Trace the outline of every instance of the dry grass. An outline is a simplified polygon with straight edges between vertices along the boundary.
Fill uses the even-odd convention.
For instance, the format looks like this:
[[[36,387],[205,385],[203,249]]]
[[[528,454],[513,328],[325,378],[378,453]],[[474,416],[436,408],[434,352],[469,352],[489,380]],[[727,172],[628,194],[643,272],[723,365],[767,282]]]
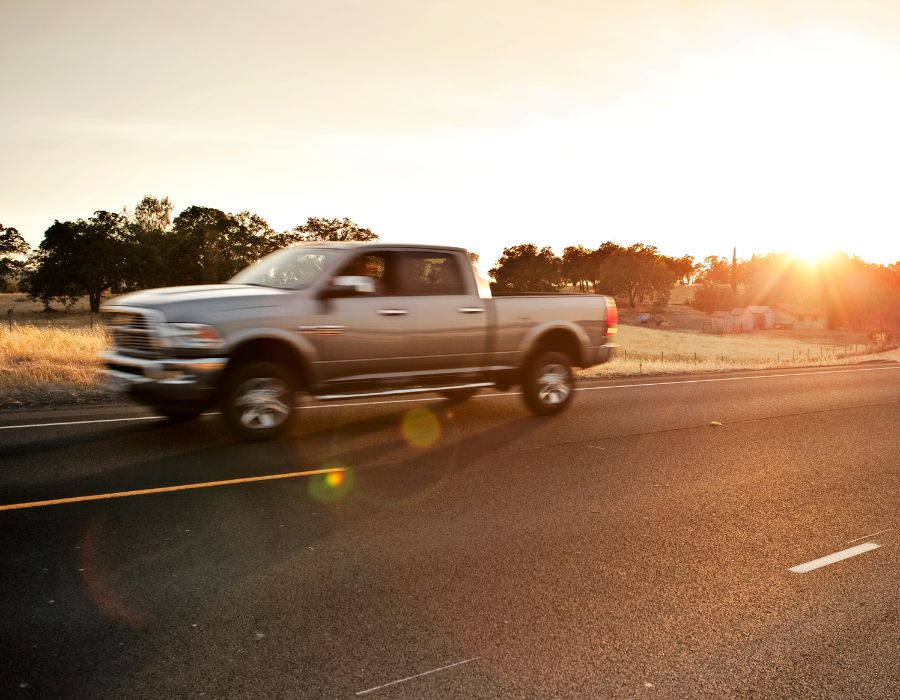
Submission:
[[[92,322],[88,301],[86,296],[77,300],[73,306],[67,309],[57,303],[51,304],[52,312],[45,312],[41,303],[29,300],[23,293],[0,293],[0,322],[8,327],[9,314],[11,310],[13,322],[18,325],[27,324],[42,326],[73,328],[90,327]],[[95,314],[93,317],[95,324],[97,319]]]
[[[669,304],[682,305],[692,300],[697,287],[697,285],[674,285],[670,295]]]
[[[618,342],[620,347],[617,357],[610,363],[582,371],[581,376],[594,377],[642,374],[671,374],[689,372],[847,364],[878,359],[900,361],[900,350],[867,345],[864,335],[843,332],[813,331],[761,331],[736,335],[713,335],[620,325]]]
[[[733,336],[719,336],[635,326],[620,326],[618,341],[621,347],[618,355],[611,363],[579,372],[582,377],[622,376],[644,374],[674,374],[687,372],[842,364],[876,359],[900,361],[900,349],[867,352],[864,337],[825,331],[794,332],[786,331],[763,331]],[[106,335],[100,327],[94,328],[20,324],[10,329],[0,326],[0,407],[10,408],[20,406],[81,402],[113,399],[101,386],[97,353],[107,345]]]
[[[16,325],[12,330],[0,326],[0,406],[64,403],[97,399],[106,395],[99,378],[97,353],[107,345],[106,333],[98,326],[94,329]]]

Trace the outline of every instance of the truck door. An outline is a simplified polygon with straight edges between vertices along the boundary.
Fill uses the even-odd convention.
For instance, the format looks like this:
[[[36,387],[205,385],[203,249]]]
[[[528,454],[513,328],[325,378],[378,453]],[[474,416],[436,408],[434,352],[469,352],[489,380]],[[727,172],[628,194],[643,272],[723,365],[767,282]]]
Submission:
[[[399,254],[400,283],[404,294],[408,294],[416,310],[417,330],[417,350],[416,369],[423,374],[450,375],[464,374],[483,365],[486,350],[488,318],[486,305],[479,296],[469,262],[462,253],[443,250],[409,250]]]
[[[352,275],[363,275],[372,277],[375,283],[375,293],[326,299],[321,301],[318,315],[307,318],[301,331],[312,341],[318,353],[317,373],[319,382],[335,385],[384,381],[409,371],[410,357],[416,353],[410,342],[416,333],[414,299],[400,294],[397,283],[397,258],[394,252],[368,249],[352,260],[333,276]]]

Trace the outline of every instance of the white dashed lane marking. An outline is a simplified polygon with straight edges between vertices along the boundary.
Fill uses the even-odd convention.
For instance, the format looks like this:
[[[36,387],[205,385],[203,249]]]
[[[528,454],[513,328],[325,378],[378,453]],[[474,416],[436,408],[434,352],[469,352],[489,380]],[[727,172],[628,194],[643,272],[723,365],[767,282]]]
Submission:
[[[420,673],[387,683],[364,690],[359,691],[355,693],[356,697],[368,694],[384,688],[425,676],[466,664],[476,660],[481,657],[474,657],[469,659],[453,663],[445,666]]]
[[[792,573],[804,573],[836,563],[841,561],[879,548],[879,544],[872,542],[868,542],[805,563],[794,566],[789,569]]]

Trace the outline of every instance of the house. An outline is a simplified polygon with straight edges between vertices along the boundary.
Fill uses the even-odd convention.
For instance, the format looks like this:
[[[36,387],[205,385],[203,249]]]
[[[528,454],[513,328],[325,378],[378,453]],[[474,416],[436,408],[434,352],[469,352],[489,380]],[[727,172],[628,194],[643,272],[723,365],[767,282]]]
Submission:
[[[775,311],[769,306],[755,305],[747,306],[747,311],[752,315],[753,321],[753,328],[764,330],[774,328],[775,322]]]
[[[776,327],[799,330],[816,329],[828,329],[828,313],[820,309],[794,304],[775,304],[775,323]]]
[[[733,320],[730,312],[722,311],[715,311],[710,316],[710,321],[704,323],[704,332],[723,334],[733,332]]]
[[[747,307],[739,307],[734,309],[730,312],[733,320],[733,326],[734,332],[739,332],[770,329],[775,326],[775,312],[771,307],[767,306],[752,305]]]

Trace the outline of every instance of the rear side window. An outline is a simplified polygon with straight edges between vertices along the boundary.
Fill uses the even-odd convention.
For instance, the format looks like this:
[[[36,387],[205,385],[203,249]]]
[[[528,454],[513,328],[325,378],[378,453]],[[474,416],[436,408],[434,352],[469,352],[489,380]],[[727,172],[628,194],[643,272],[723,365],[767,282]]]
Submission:
[[[411,252],[405,254],[402,267],[402,281],[405,292],[414,295],[466,295],[466,287],[465,280],[460,269],[457,257],[451,254],[423,252]]]

